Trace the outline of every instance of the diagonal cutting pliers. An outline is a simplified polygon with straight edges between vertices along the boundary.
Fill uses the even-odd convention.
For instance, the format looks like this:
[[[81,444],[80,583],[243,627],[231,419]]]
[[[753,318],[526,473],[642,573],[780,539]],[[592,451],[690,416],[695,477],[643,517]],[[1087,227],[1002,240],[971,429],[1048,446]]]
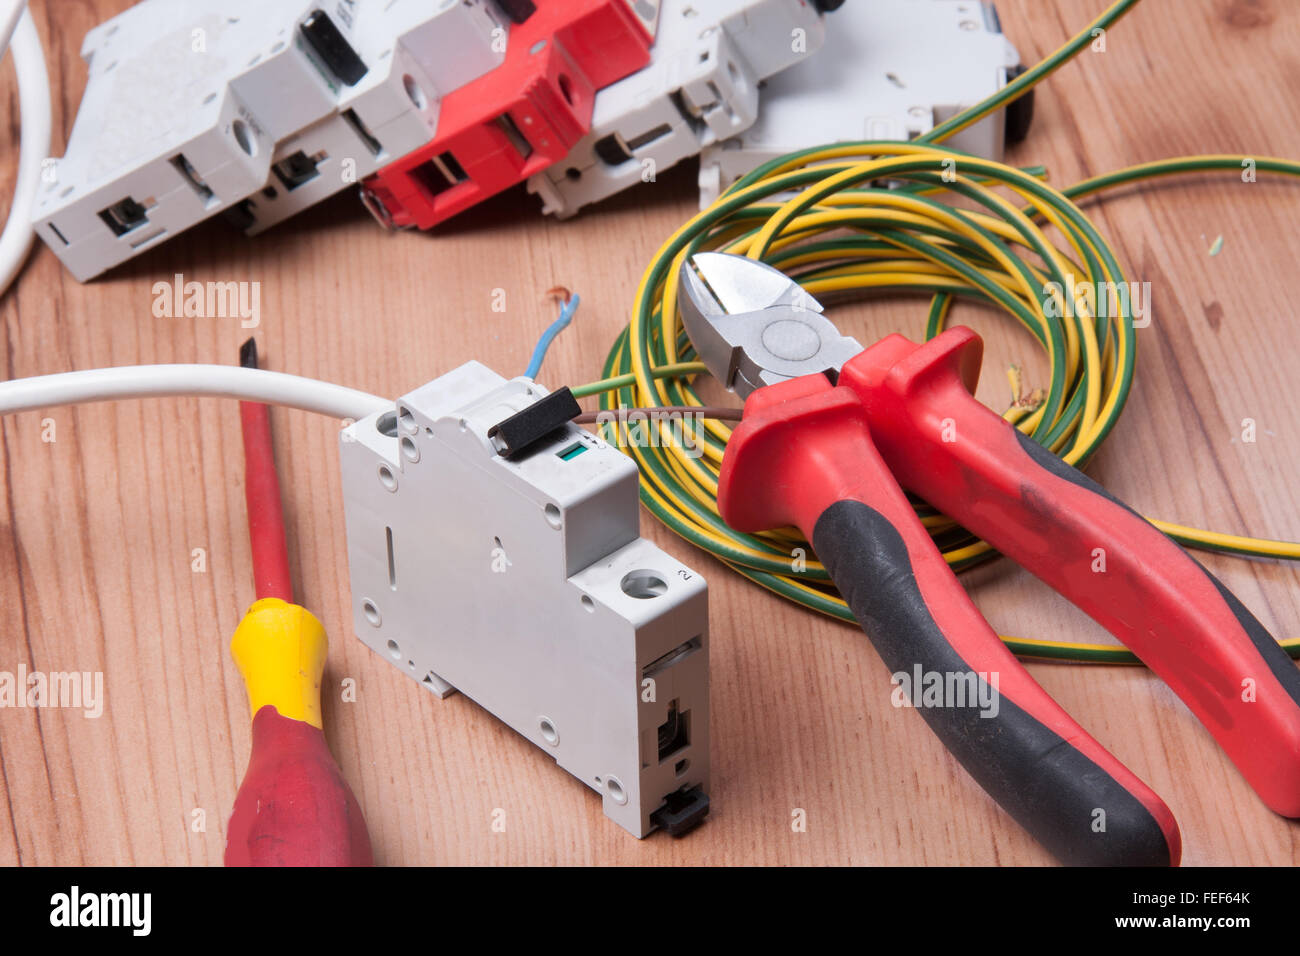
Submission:
[[[743,417],[728,442],[719,477],[718,506],[724,521],[742,533],[795,525],[803,532],[885,663],[895,674],[939,674],[940,686],[974,689],[916,707],[951,753],[997,802],[1062,862],[1101,865],[1178,865],[1182,846],[1177,824],[1166,803],[1071,718],[1031,677],[978,611],[919,521],[905,488],[1036,575],[1103,625],[1169,685],[1205,725],[1266,804],[1284,817],[1300,817],[1300,671],[1244,605],[1186,551],[1097,484],[973,398],[984,346],[974,331],[957,326],[920,345],[895,333],[866,349],[839,333],[818,302],[781,271],[755,260],[721,253],[698,253],[681,265],[679,302],[683,325],[703,363],[730,389],[746,399]],[[996,712],[977,703],[997,697]]]

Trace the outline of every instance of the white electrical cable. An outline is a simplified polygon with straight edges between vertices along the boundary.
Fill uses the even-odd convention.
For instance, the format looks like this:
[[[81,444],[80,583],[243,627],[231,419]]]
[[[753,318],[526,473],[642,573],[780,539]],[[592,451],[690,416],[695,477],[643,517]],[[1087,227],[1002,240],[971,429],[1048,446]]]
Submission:
[[[195,364],[172,364],[116,367],[52,374],[0,382],[0,415],[72,404],[136,398],[182,396],[224,397],[293,407],[341,419],[359,419],[376,412],[394,410],[395,403],[372,394],[313,379],[278,372],[235,366]]]
[[[13,33],[11,45],[18,82],[21,125],[19,159],[14,196],[0,241],[0,296],[7,289],[27,258],[35,235],[30,213],[45,160],[49,157],[52,115],[49,81],[43,48],[32,18],[24,3],[18,3],[19,15]],[[6,6],[0,28],[6,26],[12,10]]]
[[[1,0],[0,5],[0,58],[7,49],[19,19],[26,9],[27,0]]]

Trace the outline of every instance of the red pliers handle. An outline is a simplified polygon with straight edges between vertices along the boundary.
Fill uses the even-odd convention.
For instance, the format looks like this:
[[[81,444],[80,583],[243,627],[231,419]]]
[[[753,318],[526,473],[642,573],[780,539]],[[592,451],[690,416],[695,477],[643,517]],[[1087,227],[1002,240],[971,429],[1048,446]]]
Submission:
[[[915,676],[963,689],[962,699],[923,700],[912,685],[913,703],[950,752],[1007,812],[1063,862],[1100,865],[1169,865],[1178,863],[1181,847],[1177,823],[1161,799],[1080,727],[1032,678],[988,625],[938,551],[873,443],[865,409],[855,393],[814,374],[757,389],[746,402],[744,419],[731,436],[720,474],[718,504],[725,521],[742,532],[793,524],[803,530],[884,662],[899,679]]]
[[[1205,725],[1267,805],[1286,817],[1300,817],[1300,672],[1275,639],[1228,589],[1180,546],[1085,475],[1040,446],[976,400],[972,393],[982,354],[982,342],[971,330],[957,327],[920,346],[896,334],[880,341],[843,366],[839,382],[859,397],[881,455],[899,482],[1060,592],[1110,631],[1169,685]]]
[[[867,349],[837,331],[816,301],[786,275],[763,263],[720,253],[698,253],[681,268],[681,317],[699,356],[725,386],[748,396],[743,420],[730,438],[719,477],[718,504],[724,521],[743,532],[794,524],[802,530],[896,679],[939,680],[938,707],[913,687],[913,704],[960,762],[1000,804],[1064,862],[1111,864],[1177,864],[1180,836],[1172,814],[1157,796],[1076,724],[1027,674],[975,608],[925,531],[901,488],[907,488],[1033,572],[1108,628],[1171,686],[1209,729],[1269,806],[1286,816],[1300,816],[1300,673],[1268,632],[1224,586],[1152,524],[973,399],[983,346],[969,329],[956,328],[921,346],[893,335]],[[996,697],[998,708],[978,706]]]

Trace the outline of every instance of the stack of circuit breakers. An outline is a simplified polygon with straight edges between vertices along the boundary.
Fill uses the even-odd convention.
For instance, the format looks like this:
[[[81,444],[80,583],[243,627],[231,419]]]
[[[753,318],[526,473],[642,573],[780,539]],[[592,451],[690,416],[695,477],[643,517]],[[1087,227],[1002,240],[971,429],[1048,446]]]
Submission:
[[[32,208],[37,232],[79,280],[86,281],[218,213],[251,236],[356,183],[367,207],[385,226],[427,229],[522,181],[548,214],[563,218],[629,187],[642,187],[685,158],[700,156],[701,203],[706,204],[735,179],[775,155],[825,142],[912,137],[995,91],[1016,74],[1019,57],[1003,36],[992,4],[968,0],[859,0],[840,9],[840,0],[337,0],[145,0],[89,32],[82,47],[89,78],[65,156],[49,165]],[[996,113],[953,140],[956,148],[999,159],[1004,141],[1023,134],[1023,115]]]

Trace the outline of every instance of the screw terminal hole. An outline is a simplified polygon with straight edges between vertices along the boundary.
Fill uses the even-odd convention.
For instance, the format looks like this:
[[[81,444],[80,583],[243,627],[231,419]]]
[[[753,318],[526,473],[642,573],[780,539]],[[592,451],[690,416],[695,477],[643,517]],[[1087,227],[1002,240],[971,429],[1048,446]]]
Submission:
[[[559,741],[559,734],[550,718],[542,717],[539,721],[539,729],[543,738],[549,745],[554,746],[558,745]]]
[[[423,90],[418,82],[410,75],[408,74],[403,76],[403,86],[408,97],[412,103],[417,109],[422,110],[426,109],[428,102]]]
[[[658,573],[650,570],[641,569],[630,572],[624,576],[620,583],[621,588],[628,596],[638,599],[650,599],[660,596],[666,592],[667,584]]]
[[[257,144],[245,122],[238,118],[233,121],[231,132],[237,144],[244,153],[251,157],[257,154]]]

